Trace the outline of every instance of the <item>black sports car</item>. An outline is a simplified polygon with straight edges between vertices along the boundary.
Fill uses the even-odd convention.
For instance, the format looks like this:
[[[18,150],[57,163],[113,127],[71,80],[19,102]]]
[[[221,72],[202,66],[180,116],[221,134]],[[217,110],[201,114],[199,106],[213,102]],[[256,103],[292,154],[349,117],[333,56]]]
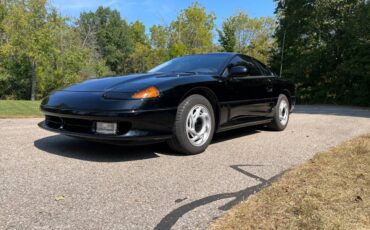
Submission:
[[[295,87],[293,83],[275,76],[265,65],[249,56],[233,53],[213,53],[179,57],[164,63],[143,74],[88,80],[52,94],[42,102],[41,109],[45,116],[45,120],[39,124],[41,128],[70,136],[98,141],[117,142],[129,144],[140,144],[166,141],[174,150],[187,154],[196,154],[204,151],[210,143],[214,133],[246,126],[266,124],[274,130],[284,130],[288,123],[289,115],[295,104]]]

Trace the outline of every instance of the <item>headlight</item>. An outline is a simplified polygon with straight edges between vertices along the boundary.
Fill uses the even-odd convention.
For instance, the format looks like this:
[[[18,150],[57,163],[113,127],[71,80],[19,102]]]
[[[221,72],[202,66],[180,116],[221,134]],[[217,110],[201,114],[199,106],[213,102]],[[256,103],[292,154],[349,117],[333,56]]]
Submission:
[[[124,100],[131,99],[131,97],[132,93],[113,92],[106,92],[105,94],[104,92],[103,98],[105,99],[120,100]]]
[[[159,91],[156,87],[152,86],[150,87],[145,89],[138,92],[134,94],[133,94],[131,98],[136,99],[140,99],[155,98],[160,96],[160,92]]]

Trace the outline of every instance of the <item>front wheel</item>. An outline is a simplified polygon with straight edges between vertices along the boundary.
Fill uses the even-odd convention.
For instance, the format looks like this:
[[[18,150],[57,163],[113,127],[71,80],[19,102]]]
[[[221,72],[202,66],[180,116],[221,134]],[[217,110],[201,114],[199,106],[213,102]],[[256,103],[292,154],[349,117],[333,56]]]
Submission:
[[[197,154],[203,152],[207,148],[211,141],[213,137],[215,124],[214,113],[212,106],[208,100],[204,97],[200,95],[192,95],[187,98],[179,105],[174,126],[173,134],[173,138],[168,141],[169,146],[174,150],[178,152],[190,155],[193,154]]]
[[[272,122],[268,125],[269,128],[276,131],[281,131],[285,129],[287,127],[289,119],[290,107],[288,98],[284,95],[280,95],[278,99],[277,106],[276,104],[274,115]]]

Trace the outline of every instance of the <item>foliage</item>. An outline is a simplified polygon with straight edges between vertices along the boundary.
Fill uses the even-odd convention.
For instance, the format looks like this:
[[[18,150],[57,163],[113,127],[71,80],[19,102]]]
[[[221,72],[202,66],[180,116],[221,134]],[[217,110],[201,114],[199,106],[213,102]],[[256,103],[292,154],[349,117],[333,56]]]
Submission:
[[[298,83],[299,98],[301,102],[330,103],[338,103],[360,105],[370,105],[370,23],[370,1],[356,0],[351,1],[339,0],[323,0],[319,1],[307,0],[278,0],[276,13],[280,22],[275,34],[279,48],[275,52],[272,63],[277,71],[283,62],[283,76],[292,79]],[[283,61],[281,59],[283,50],[284,50]]]
[[[89,45],[89,48],[96,49],[97,51],[106,62],[106,65],[109,66],[110,70],[116,73],[125,73],[128,66],[124,64],[127,60],[130,52],[132,51],[133,43],[132,37],[139,34],[131,33],[131,29],[126,20],[121,19],[120,13],[116,10],[112,10],[109,8],[100,7],[94,12],[82,13],[78,22],[79,27],[82,27],[81,34],[81,39],[88,41],[85,45]],[[138,26],[135,22],[132,26],[139,30]]]
[[[229,18],[224,21],[222,25],[222,30],[217,30],[219,35],[219,41],[225,52],[233,52],[235,51],[236,41],[236,30],[235,25],[232,19],[234,18]]]
[[[51,91],[69,84],[82,80],[84,76],[89,76],[96,73],[101,74],[107,70],[99,66],[101,62],[94,60],[92,64],[89,50],[82,47],[78,35],[67,23],[67,19],[59,16],[56,10],[52,8],[48,8],[45,0],[31,0],[29,1],[11,1],[1,4],[6,10],[6,15],[1,23],[1,27],[4,32],[5,41],[1,43],[0,50],[0,75],[0,97],[3,98],[31,99],[42,98]],[[95,72],[95,65],[99,71]]]
[[[146,44],[148,39],[145,33],[145,26],[142,22],[138,21],[136,21],[130,25],[130,29],[132,34],[132,40],[137,43]]]
[[[222,46],[224,51],[231,52],[245,53],[258,59],[266,63],[270,55],[270,51],[273,49],[275,44],[272,36],[275,29],[275,25],[274,21],[271,17],[249,18],[245,12],[240,11],[237,14],[230,17],[225,20],[222,25],[222,30],[218,30],[219,37],[219,41]]]
[[[147,31],[144,24],[139,21],[129,22],[122,18],[119,12],[108,7],[100,7],[94,12],[82,12],[77,20],[61,17],[58,11],[46,0],[9,0],[0,2],[0,99],[41,99],[52,91],[88,78],[110,75],[122,75],[132,73],[143,72],[169,59],[183,55],[218,51],[239,52],[255,57],[263,62],[269,62],[277,73],[282,66],[284,76],[298,83],[298,93],[300,102],[341,103],[363,105],[370,105],[370,2],[361,0],[275,0],[277,4],[276,12],[277,22],[271,17],[250,18],[245,12],[240,11],[223,21],[221,29],[215,30],[215,14],[208,11],[197,2],[182,10],[176,18],[167,25],[154,25]],[[219,43],[214,44],[216,31],[218,36]]]
[[[52,91],[65,86],[94,76],[119,75],[131,73],[144,72],[159,64],[172,58],[187,54],[212,52],[220,49],[214,43],[215,13],[206,13],[206,9],[197,2],[182,10],[176,19],[167,26],[161,25],[155,25],[150,28],[148,35],[143,23],[139,21],[129,23],[121,17],[120,13],[107,7],[98,7],[95,12],[82,12],[76,21],[60,16],[57,10],[51,7],[47,0],[11,0],[0,2],[0,99],[30,99],[43,98]],[[259,40],[255,39],[256,45],[252,44],[241,51],[259,54]]]
[[[155,25],[150,28],[150,43],[153,48],[162,49],[167,49],[169,45],[169,41],[170,33],[169,29],[161,25]]]
[[[172,46],[171,49],[173,54],[179,55],[196,53],[204,53],[212,51],[213,30],[215,26],[214,22],[216,18],[213,13],[207,14],[205,8],[200,6],[199,3],[195,2],[189,7],[181,11],[180,15],[178,16],[176,20],[171,23],[171,28],[173,31],[171,39]]]

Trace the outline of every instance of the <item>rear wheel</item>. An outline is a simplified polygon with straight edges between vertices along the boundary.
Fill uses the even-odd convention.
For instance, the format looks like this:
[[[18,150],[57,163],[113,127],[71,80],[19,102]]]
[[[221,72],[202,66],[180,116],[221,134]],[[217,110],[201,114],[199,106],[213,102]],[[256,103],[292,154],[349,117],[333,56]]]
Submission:
[[[173,138],[168,141],[168,145],[174,150],[181,153],[188,154],[197,154],[203,152],[208,146],[213,138],[215,122],[214,116],[214,112],[212,106],[208,100],[204,97],[200,95],[192,95],[187,98],[179,105],[176,117],[173,133]]]
[[[289,119],[290,107],[288,98],[284,95],[280,95],[278,99],[277,106],[276,104],[273,120],[268,126],[271,129],[277,131],[281,131],[285,129],[287,127]]]

